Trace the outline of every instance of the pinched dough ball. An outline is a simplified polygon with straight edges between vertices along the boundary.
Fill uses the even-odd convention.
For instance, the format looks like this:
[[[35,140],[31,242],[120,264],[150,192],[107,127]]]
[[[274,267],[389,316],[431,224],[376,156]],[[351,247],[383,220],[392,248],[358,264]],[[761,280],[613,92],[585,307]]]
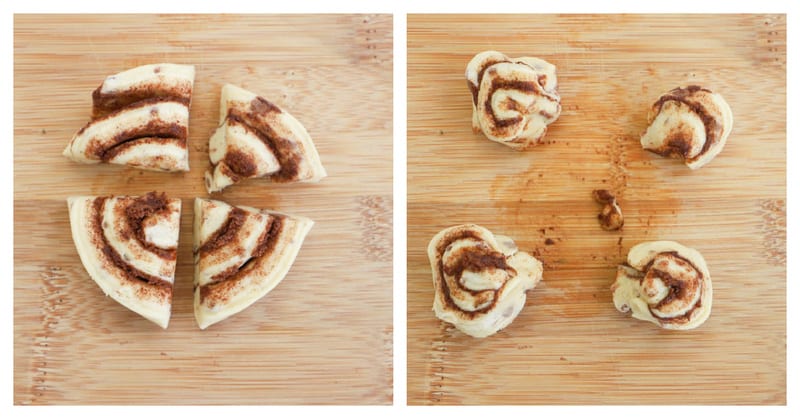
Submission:
[[[556,67],[546,61],[531,57],[510,58],[496,51],[487,51],[476,55],[469,63],[466,70],[466,77],[472,94],[473,116],[473,132],[482,132],[488,139],[508,146],[516,150],[524,150],[541,143],[549,125],[559,117],[561,111],[560,98],[557,90]]]
[[[663,156],[682,159],[686,165],[692,169],[697,169],[711,161],[723,148],[732,129],[733,117],[731,109],[722,96],[698,86],[689,86],[685,88],[676,88],[661,96],[653,105],[648,116],[649,127],[641,138],[641,144],[644,149]]]

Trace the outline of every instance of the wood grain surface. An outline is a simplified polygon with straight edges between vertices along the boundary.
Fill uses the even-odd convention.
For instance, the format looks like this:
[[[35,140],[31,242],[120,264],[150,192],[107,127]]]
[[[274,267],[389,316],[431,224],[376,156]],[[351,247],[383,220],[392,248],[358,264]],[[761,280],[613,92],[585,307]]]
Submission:
[[[14,266],[14,404],[388,404],[392,402],[392,18],[388,15],[16,15],[14,21]],[[279,185],[252,179],[213,196],[231,203],[273,209],[309,217],[316,222],[288,276],[274,291],[243,312],[202,332],[193,319],[191,230],[193,198],[207,197],[202,178],[208,164],[208,139],[217,125],[220,88],[228,81],[253,91],[284,107],[306,126],[315,142],[329,176],[316,185]],[[172,320],[165,331],[104,296],[82,267],[70,235],[66,198],[71,195],[141,194],[154,189],[184,200]],[[157,173],[110,165],[80,165],[60,156],[71,135],[89,120],[92,90],[108,75],[142,64],[158,62],[194,64],[197,72],[190,116],[190,172],[182,174]]]
[[[786,21],[784,15],[408,15],[408,404],[786,404]],[[432,312],[433,290],[426,246],[435,233],[449,225],[474,222],[515,239],[522,250],[531,252],[545,263],[544,281],[530,293],[524,311],[506,330],[483,340],[471,338],[435,318]],[[529,55],[546,59],[557,66],[563,113],[547,132],[547,143],[527,152],[517,152],[472,133],[470,95],[464,76],[465,66],[474,54],[492,48],[513,57]],[[674,239],[701,251],[710,266],[714,289],[713,313],[707,322],[694,331],[670,332],[615,311],[609,288],[630,247],[644,240]],[[732,107],[736,122],[726,147],[715,160],[694,173],[678,161],[660,158],[641,149],[638,136],[645,130],[648,107],[667,89],[697,83],[722,94]],[[595,218],[600,208],[591,198],[592,189],[609,188],[618,195],[626,221],[621,232],[603,232]]]

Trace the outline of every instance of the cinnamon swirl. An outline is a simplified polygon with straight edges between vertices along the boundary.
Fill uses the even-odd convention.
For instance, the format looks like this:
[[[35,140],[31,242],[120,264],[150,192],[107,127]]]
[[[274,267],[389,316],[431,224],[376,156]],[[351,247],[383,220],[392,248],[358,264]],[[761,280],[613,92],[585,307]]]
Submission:
[[[641,138],[641,144],[644,149],[663,156],[682,159],[689,168],[697,169],[711,161],[724,147],[733,125],[733,115],[730,107],[723,97],[699,86],[689,86],[685,88],[678,87],[661,96],[652,106],[648,115],[649,126]]]
[[[92,120],[78,131],[64,150],[63,155],[76,162],[93,164],[102,162],[132,166],[142,169],[173,172],[189,170],[187,140],[190,105],[195,73],[194,66],[162,63],[141,66],[110,76],[93,93],[93,103]]]
[[[530,57],[510,58],[503,54],[495,51],[486,51],[476,55],[467,65],[466,76],[472,96],[473,119],[472,124],[474,133],[482,132],[488,139],[508,146],[516,150],[524,150],[541,143],[549,125],[559,117],[561,110],[560,97],[557,91],[556,66],[542,59]]]
[[[152,192],[140,197],[120,196],[81,196],[67,198],[73,239],[82,262],[90,276],[106,294],[124,306],[166,329],[169,322],[173,289],[180,221],[181,200],[168,198],[165,194]]]
[[[285,277],[294,261],[307,234],[314,222],[307,218],[243,206],[232,206],[220,201],[196,198],[194,206],[194,249],[195,267],[194,290],[194,312],[199,327],[203,329],[245,309],[268,293]]]
[[[453,325],[466,334],[480,338],[489,336],[508,326],[517,316],[525,305],[526,291],[533,289],[542,277],[542,264],[529,254],[519,251],[511,238],[495,235],[479,225],[469,224],[446,228],[434,236],[428,247],[428,254],[431,265],[435,293],[433,309],[438,318]]]
[[[253,93],[227,83],[222,89],[220,108],[220,125],[209,140],[209,155],[213,168],[205,174],[206,187],[210,194],[247,178],[267,177],[274,182],[317,182],[327,175],[311,138],[303,125],[287,112],[271,102]]]
[[[712,303],[712,286],[710,274],[704,259],[699,252],[672,241],[657,241],[637,244],[629,252],[627,260],[628,264],[619,266],[615,283],[611,286],[615,308],[624,313],[631,312],[634,318],[651,322],[665,329],[684,330],[696,328],[706,321],[710,314]]]

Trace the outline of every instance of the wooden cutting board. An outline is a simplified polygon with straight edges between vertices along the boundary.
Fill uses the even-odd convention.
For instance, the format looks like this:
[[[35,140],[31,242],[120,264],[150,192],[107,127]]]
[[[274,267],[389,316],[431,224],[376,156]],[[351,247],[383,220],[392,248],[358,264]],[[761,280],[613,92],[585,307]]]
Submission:
[[[408,30],[408,404],[786,404],[786,15],[409,15]],[[534,253],[545,264],[544,281],[531,292],[522,314],[506,330],[483,340],[471,338],[435,318],[431,310],[433,290],[426,246],[434,234],[447,226],[471,222],[481,224],[496,233],[514,237],[521,249]],[[470,95],[464,77],[465,66],[474,54],[492,48],[514,57],[533,55],[556,64],[563,112],[547,133],[548,144],[520,153],[472,133]],[[609,288],[630,247],[642,241],[674,239],[701,251],[710,266],[714,289],[713,313],[706,323],[693,331],[671,332],[616,312]],[[722,154],[694,173],[678,161],[661,158],[640,149],[639,136],[646,127],[647,109],[662,92],[687,84],[700,84],[724,95],[735,114],[734,129]],[[591,190],[609,188],[618,195],[626,219],[623,231],[601,231]]]
[[[14,25],[14,189],[14,404],[387,404],[392,402],[392,16],[340,15],[16,15]],[[276,185],[264,180],[250,180],[213,196],[231,203],[268,208],[312,218],[316,222],[288,276],[274,291],[241,313],[202,332],[196,325],[192,309],[192,271],[191,232],[193,198],[208,197],[202,179],[208,164],[208,139],[217,124],[220,87],[228,82],[253,90],[286,109],[302,122],[313,137],[329,176],[316,185]],[[184,200],[172,318],[165,331],[104,296],[82,267],[71,239],[65,198],[72,195],[141,194],[155,189]],[[156,173],[109,165],[79,165],[62,157],[61,152],[74,133],[89,120],[92,92],[106,76],[142,64],[159,62],[195,64],[197,73],[190,117],[190,172],[182,174]]]

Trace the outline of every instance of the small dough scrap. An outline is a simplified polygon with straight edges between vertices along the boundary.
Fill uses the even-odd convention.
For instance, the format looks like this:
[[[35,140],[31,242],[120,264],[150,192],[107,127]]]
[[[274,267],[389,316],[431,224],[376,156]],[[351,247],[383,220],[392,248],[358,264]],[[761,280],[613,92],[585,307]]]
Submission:
[[[619,206],[615,196],[610,191],[603,189],[593,190],[593,197],[596,202],[603,205],[603,208],[597,218],[602,228],[608,231],[615,231],[621,229],[624,224],[624,220],[620,206]]]

